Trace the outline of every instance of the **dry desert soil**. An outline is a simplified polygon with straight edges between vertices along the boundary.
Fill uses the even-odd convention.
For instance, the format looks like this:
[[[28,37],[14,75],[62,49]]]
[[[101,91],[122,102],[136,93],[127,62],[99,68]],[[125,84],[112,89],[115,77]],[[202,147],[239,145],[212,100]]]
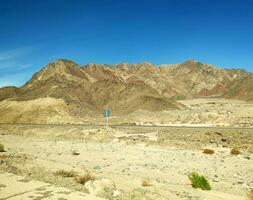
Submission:
[[[236,200],[251,199],[248,192],[253,186],[253,129],[249,128],[176,127],[142,126],[113,126],[109,127],[101,126],[67,125],[15,125],[1,124],[0,129],[0,143],[4,145],[5,152],[0,153],[0,171],[7,172],[23,176],[28,180],[38,180],[58,186],[86,193],[106,199],[123,200],[175,200],[179,199],[198,200]],[[193,188],[188,177],[193,171],[205,176],[213,188],[209,191]],[[77,177],[86,176],[90,175],[86,184],[81,184]],[[60,170],[68,171],[70,177],[63,177],[62,173],[55,173]],[[240,151],[238,155],[231,155],[231,149],[236,149]],[[214,150],[213,154],[202,153],[204,149]],[[39,199],[47,199],[45,196]]]

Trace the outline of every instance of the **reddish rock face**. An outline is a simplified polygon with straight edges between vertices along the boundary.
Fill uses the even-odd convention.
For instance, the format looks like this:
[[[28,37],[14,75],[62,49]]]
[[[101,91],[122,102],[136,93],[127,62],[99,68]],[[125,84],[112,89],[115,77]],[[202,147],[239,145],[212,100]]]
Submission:
[[[198,93],[197,97],[220,97],[224,94],[226,90],[226,86],[224,84],[218,83],[218,84],[209,90],[210,89],[203,89]]]

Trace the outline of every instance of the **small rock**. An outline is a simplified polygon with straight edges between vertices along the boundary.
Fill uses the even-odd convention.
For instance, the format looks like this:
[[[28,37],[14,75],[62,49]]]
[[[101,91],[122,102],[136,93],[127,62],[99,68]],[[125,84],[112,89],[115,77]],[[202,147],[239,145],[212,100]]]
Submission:
[[[72,150],[72,155],[80,155],[80,153],[74,150],[73,152]]]
[[[115,197],[119,197],[120,195],[120,191],[116,190],[114,192],[113,190],[113,195],[114,199]]]
[[[111,179],[107,178],[104,178],[100,180],[95,180],[93,181],[91,180],[86,183],[85,184],[85,189],[91,194],[99,197],[111,199],[113,198],[113,196],[118,194],[118,192],[116,192],[116,188],[115,184]]]
[[[215,178],[211,181],[215,182],[219,182],[218,178]]]
[[[245,181],[240,180],[236,183],[241,184],[245,183],[243,182]]]
[[[250,185],[248,183],[244,182],[242,185],[242,188],[245,189],[249,190],[250,189]]]
[[[98,165],[96,166],[92,169],[99,170],[102,168]]]
[[[112,143],[116,143],[120,142],[120,139],[118,138],[114,138],[112,141]]]
[[[245,156],[245,159],[250,160],[250,156]]]

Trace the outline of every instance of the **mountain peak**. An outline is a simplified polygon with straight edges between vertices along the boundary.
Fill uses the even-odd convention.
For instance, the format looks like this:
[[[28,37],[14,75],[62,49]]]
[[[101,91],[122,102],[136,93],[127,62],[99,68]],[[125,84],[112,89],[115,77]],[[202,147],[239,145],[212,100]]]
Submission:
[[[65,59],[58,59],[48,64],[46,67],[51,65],[52,67],[52,65],[59,66],[63,65],[66,66],[80,66],[78,64],[71,60]]]
[[[153,66],[153,64],[147,61],[145,61],[140,64],[144,65]]]
[[[50,79],[50,78],[55,79],[65,76],[67,76],[71,75],[77,77],[83,77],[83,73],[79,65],[74,62],[70,60],[64,59],[60,59],[56,60],[43,67],[37,74],[36,72],[32,79],[25,85],[30,84],[35,81],[44,81]]]
[[[196,64],[194,65],[199,64],[203,64],[198,61],[193,59],[189,59],[187,60],[182,64],[191,65]]]

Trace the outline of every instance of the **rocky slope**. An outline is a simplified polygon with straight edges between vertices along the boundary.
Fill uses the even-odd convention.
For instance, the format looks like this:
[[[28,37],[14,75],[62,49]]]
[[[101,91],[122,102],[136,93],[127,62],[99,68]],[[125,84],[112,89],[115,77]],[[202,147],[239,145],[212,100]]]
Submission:
[[[249,101],[253,101],[253,74],[250,74],[242,78],[235,82],[234,81],[224,95],[225,96],[228,98],[232,98],[243,99]]]
[[[2,101],[6,99],[12,99],[10,98],[16,97],[18,89],[18,88],[10,86],[8,86],[6,87],[0,88],[0,101]]]
[[[217,68],[211,65],[203,64],[199,62],[193,60],[189,60],[184,63],[180,64],[170,65],[163,65],[157,66],[147,63],[140,64],[136,65],[122,65],[122,64],[114,66],[116,72],[122,77],[126,80],[130,78],[134,77],[143,81],[148,85],[157,90],[161,94],[165,96],[177,99],[193,98],[198,97],[222,97],[228,91],[234,82],[239,82],[246,77],[253,75],[243,70],[225,69]],[[245,94],[239,97],[242,99],[246,99],[249,97]],[[252,76],[251,79],[252,82]]]
[[[65,117],[74,118],[88,116],[97,116],[105,108],[110,108],[115,115],[129,114],[138,110],[155,111],[162,111],[174,109],[183,109],[184,105],[180,104],[175,100],[184,99],[189,99],[199,97],[222,97],[240,99],[250,101],[252,100],[253,82],[253,74],[247,72],[243,70],[235,70],[221,69],[210,65],[204,64],[191,60],[181,64],[156,66],[150,63],[106,65],[90,64],[82,66],[68,60],[58,60],[49,64],[36,74],[23,86],[19,88],[13,87],[8,87],[0,88],[0,114],[9,113],[14,116],[10,122],[15,122],[24,116],[29,115],[29,120],[31,121],[40,115],[37,113],[47,113],[47,108],[55,119]],[[58,110],[51,111],[52,105],[58,104]],[[32,105],[37,99],[43,106]],[[27,107],[29,107],[29,112],[27,112]],[[61,107],[64,112],[61,112]]]

